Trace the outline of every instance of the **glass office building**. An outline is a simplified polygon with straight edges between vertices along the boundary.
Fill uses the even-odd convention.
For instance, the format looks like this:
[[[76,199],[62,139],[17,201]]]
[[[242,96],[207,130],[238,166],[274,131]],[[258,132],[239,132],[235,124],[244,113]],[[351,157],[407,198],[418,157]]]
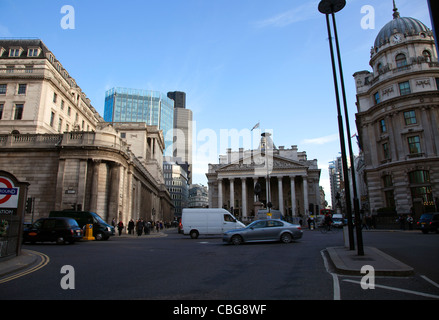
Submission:
[[[121,88],[117,87],[106,91],[105,100],[104,120],[107,122],[144,122],[148,125],[157,125],[163,132],[165,143],[165,156],[169,153],[172,155],[174,111],[174,101],[165,94],[156,91]]]

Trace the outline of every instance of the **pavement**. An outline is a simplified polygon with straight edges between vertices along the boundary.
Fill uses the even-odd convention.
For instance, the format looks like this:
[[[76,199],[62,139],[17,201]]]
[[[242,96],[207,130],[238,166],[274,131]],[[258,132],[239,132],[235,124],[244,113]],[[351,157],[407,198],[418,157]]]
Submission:
[[[375,276],[392,276],[396,277],[399,276],[403,277],[413,275],[414,273],[414,269],[374,247],[370,247],[364,246],[364,255],[360,256],[356,250],[349,250],[349,248],[343,247],[328,247],[326,250],[335,270],[335,273],[347,275],[364,275],[366,272],[361,273],[361,269],[365,266],[372,266],[375,274]]]
[[[335,273],[349,275],[364,275],[361,271],[363,266],[368,265],[373,267],[376,276],[399,276],[403,277],[413,275],[415,270],[407,265],[388,255],[376,248],[364,246],[364,256],[359,256],[356,250],[349,250],[349,248],[343,247],[330,247],[326,248],[327,255],[331,262]],[[41,255],[37,252],[23,249],[21,255],[12,258],[5,261],[0,261],[0,278],[19,271],[25,269],[33,267],[41,261]],[[143,235],[139,238],[148,238],[163,237],[168,236],[164,233],[160,232],[147,235]],[[116,235],[115,237],[132,238],[138,238],[137,235],[130,235],[124,234],[121,236]]]

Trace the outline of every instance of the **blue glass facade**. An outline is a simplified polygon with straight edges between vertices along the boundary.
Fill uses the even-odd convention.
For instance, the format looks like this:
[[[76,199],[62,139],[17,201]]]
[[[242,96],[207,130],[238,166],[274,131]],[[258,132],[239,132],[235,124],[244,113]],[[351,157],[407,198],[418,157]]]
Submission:
[[[117,87],[106,91],[105,100],[104,120],[107,122],[144,122],[149,125],[156,125],[162,130],[165,140],[165,150],[172,153],[174,112],[174,101],[166,95],[156,91],[121,88]]]

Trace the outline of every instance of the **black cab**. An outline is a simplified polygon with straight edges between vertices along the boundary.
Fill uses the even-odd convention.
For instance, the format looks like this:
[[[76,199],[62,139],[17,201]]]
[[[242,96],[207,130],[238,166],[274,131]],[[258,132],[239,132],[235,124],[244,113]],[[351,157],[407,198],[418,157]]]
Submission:
[[[420,219],[417,224],[419,229],[425,234],[431,231],[434,232],[439,233],[439,213],[424,213],[420,218]]]
[[[67,217],[72,218],[76,220],[80,228],[84,229],[87,224],[93,224],[93,235],[96,240],[108,240],[111,236],[115,235],[115,231],[114,227],[109,225],[97,214],[93,212],[85,211],[54,211],[50,212],[49,217]]]
[[[28,242],[34,243],[37,242],[55,242],[58,244],[73,243],[83,238],[83,232],[76,221],[70,218],[43,218],[36,221],[36,222],[24,229],[23,234],[23,243]]]

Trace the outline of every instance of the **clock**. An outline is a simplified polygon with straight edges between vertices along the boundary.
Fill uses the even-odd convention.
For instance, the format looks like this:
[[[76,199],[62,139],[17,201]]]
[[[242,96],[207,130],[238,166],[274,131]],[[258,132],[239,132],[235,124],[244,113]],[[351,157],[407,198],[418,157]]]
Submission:
[[[399,43],[402,41],[402,38],[400,34],[394,34],[391,38],[391,40],[394,44]]]

